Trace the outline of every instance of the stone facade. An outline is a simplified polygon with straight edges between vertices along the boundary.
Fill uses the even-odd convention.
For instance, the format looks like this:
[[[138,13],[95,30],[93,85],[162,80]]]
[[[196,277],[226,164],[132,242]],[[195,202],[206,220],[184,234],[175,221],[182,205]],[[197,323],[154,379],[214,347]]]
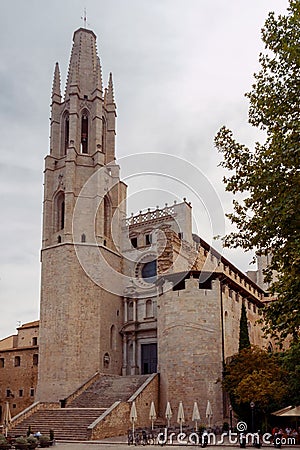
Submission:
[[[184,199],[182,203],[151,210],[126,218],[126,185],[120,180],[119,169],[115,162],[115,130],[116,108],[111,74],[107,88],[103,90],[101,67],[96,48],[96,37],[92,31],[81,28],[75,32],[64,99],[61,94],[59,66],[55,67],[52,95],[50,151],[45,160],[40,329],[39,348],[39,375],[36,400],[47,402],[57,402],[66,398],[97,372],[124,375],[160,372],[159,396],[160,400],[159,411],[163,417],[167,400],[171,402],[175,418],[179,401],[183,402],[188,423],[191,419],[193,403],[197,400],[203,419],[208,399],[212,406],[214,424],[221,424],[228,414],[226,399],[223,395],[221,384],[223,363],[238,350],[239,323],[242,303],[246,305],[251,343],[260,346],[267,345],[256,322],[264,297],[264,291],[192,231],[192,206]],[[121,404],[119,408],[121,416],[128,407]]]
[[[0,341],[0,423],[2,423],[1,417],[3,413],[6,401],[9,403],[12,416],[17,414],[32,404],[34,400],[36,390],[39,358],[38,336],[39,326],[38,321],[25,324],[18,328],[18,334],[9,337]]]

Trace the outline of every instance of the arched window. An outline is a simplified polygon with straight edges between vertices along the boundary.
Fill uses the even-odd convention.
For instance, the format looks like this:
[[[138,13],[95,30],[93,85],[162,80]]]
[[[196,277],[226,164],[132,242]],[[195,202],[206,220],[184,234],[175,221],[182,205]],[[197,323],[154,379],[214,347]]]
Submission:
[[[156,260],[154,260],[144,264],[142,268],[142,277],[144,280],[145,281],[149,283],[153,283],[156,281],[157,269],[157,264]]]
[[[104,234],[106,237],[110,237],[111,235],[111,221],[112,209],[110,200],[108,196],[106,195],[104,198]]]
[[[112,325],[110,329],[110,348],[115,351],[117,347],[117,334],[115,325]]]
[[[128,321],[132,321],[133,319],[133,303],[131,300],[128,304]]]
[[[55,205],[55,231],[59,231],[63,229],[64,229],[65,221],[65,197],[63,192],[61,192],[56,196]]]
[[[110,363],[110,357],[108,353],[106,352],[104,355],[103,360],[103,364],[104,368],[108,368]]]
[[[68,146],[69,146],[69,116],[68,112],[65,116],[64,121],[64,155],[66,155]]]
[[[62,239],[60,235],[57,237],[57,242],[60,243],[62,242]]]
[[[88,114],[85,110],[85,112],[83,112],[81,119],[81,153],[87,154],[88,152],[88,137],[89,139],[88,133],[89,123]]]
[[[146,302],[146,315],[147,319],[149,317],[153,317],[153,304],[151,299],[148,299]]]
[[[38,365],[38,354],[34,354],[33,357],[33,365],[36,366]]]
[[[84,243],[86,242],[86,236],[87,235],[83,234],[81,236],[81,242]]]

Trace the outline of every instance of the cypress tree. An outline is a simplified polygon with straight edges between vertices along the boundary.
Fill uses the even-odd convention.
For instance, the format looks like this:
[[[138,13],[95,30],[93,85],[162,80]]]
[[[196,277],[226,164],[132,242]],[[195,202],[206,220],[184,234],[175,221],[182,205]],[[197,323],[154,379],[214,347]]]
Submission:
[[[250,342],[248,330],[247,316],[246,309],[244,303],[242,303],[241,315],[240,320],[240,324],[239,343],[239,352],[243,349],[251,347]]]

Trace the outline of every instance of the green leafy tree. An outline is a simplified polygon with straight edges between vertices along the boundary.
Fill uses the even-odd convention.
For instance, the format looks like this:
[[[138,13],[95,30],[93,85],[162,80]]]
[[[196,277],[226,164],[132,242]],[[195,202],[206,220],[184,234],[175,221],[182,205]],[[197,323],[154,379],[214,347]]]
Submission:
[[[231,131],[225,127],[221,128],[215,138],[216,147],[223,155],[222,166],[232,172],[230,176],[224,178],[226,189],[234,194],[242,193],[243,200],[234,199],[234,212],[227,215],[238,230],[224,237],[224,244],[229,247],[241,247],[247,250],[255,250],[260,255],[272,254],[272,261],[266,273],[266,281],[271,281],[273,272],[278,273],[278,278],[271,286],[271,293],[276,293],[277,300],[270,303],[264,310],[264,318],[268,331],[273,337],[282,339],[291,334],[294,341],[299,340],[300,318],[300,156],[300,104],[299,100],[300,84],[300,0],[290,0],[287,14],[277,17],[271,11],[262,30],[262,37],[266,50],[265,54],[260,55],[261,70],[255,75],[255,80],[250,93],[246,94],[250,101],[249,114],[249,123],[265,131],[266,139],[263,144],[257,143],[252,151],[236,141]]]
[[[250,346],[250,342],[248,329],[248,325],[246,309],[244,303],[242,303],[241,315],[240,322],[239,341],[239,351],[240,351],[245,348],[249,348]]]
[[[233,408],[240,418],[249,423],[251,415],[250,402],[253,401],[258,409],[266,415],[284,406],[286,391],[287,374],[279,361],[277,356],[258,348],[254,347],[252,348],[245,348],[232,358],[231,362],[225,366],[225,372],[223,382],[223,387],[229,395]]]
[[[300,343],[290,345],[292,346],[289,349],[279,355],[282,367],[286,371],[288,375],[286,386],[285,405],[293,405],[295,406],[300,405]]]

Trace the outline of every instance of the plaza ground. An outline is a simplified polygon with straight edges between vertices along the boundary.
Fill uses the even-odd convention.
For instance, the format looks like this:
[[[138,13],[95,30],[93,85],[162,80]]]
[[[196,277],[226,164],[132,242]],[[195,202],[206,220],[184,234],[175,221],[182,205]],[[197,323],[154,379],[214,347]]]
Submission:
[[[57,450],[104,450],[109,449],[122,450],[139,447],[140,448],[145,446],[140,445],[136,446],[128,446],[127,441],[127,436],[122,436],[118,437],[108,438],[100,441],[78,442],[58,442],[55,446]],[[224,445],[210,445],[207,447],[208,449],[221,450],[225,448],[227,450],[236,450],[240,448],[239,444],[234,445],[224,442]],[[174,445],[164,445],[163,447],[167,449],[175,448],[178,449],[194,448],[197,449],[201,448],[200,446],[188,445],[179,445],[174,443]],[[284,450],[300,450],[300,445],[283,445],[282,448]],[[148,445],[147,448],[157,448],[162,447],[159,445]],[[263,445],[262,448],[274,448],[273,445]],[[253,446],[249,444],[246,448],[250,449],[251,447],[253,450]]]
[[[130,448],[137,448],[134,446],[129,446],[124,442],[103,442],[81,443],[58,443],[56,446],[57,450],[104,450],[108,449],[123,450]],[[216,450],[222,450],[222,448],[226,447],[226,450],[236,450],[240,448],[239,445],[233,446],[225,445],[227,446],[209,446],[207,449],[212,448]],[[180,449],[193,448],[198,449],[202,447],[198,446],[181,446],[177,445],[169,446],[167,445],[163,448],[169,449],[173,448]],[[282,446],[283,449],[295,450],[299,450],[300,446]],[[156,448],[161,446],[145,446],[148,448]],[[271,448],[271,446],[265,446],[262,448]],[[144,447],[140,445],[136,447]],[[252,448],[250,446],[246,448]]]

